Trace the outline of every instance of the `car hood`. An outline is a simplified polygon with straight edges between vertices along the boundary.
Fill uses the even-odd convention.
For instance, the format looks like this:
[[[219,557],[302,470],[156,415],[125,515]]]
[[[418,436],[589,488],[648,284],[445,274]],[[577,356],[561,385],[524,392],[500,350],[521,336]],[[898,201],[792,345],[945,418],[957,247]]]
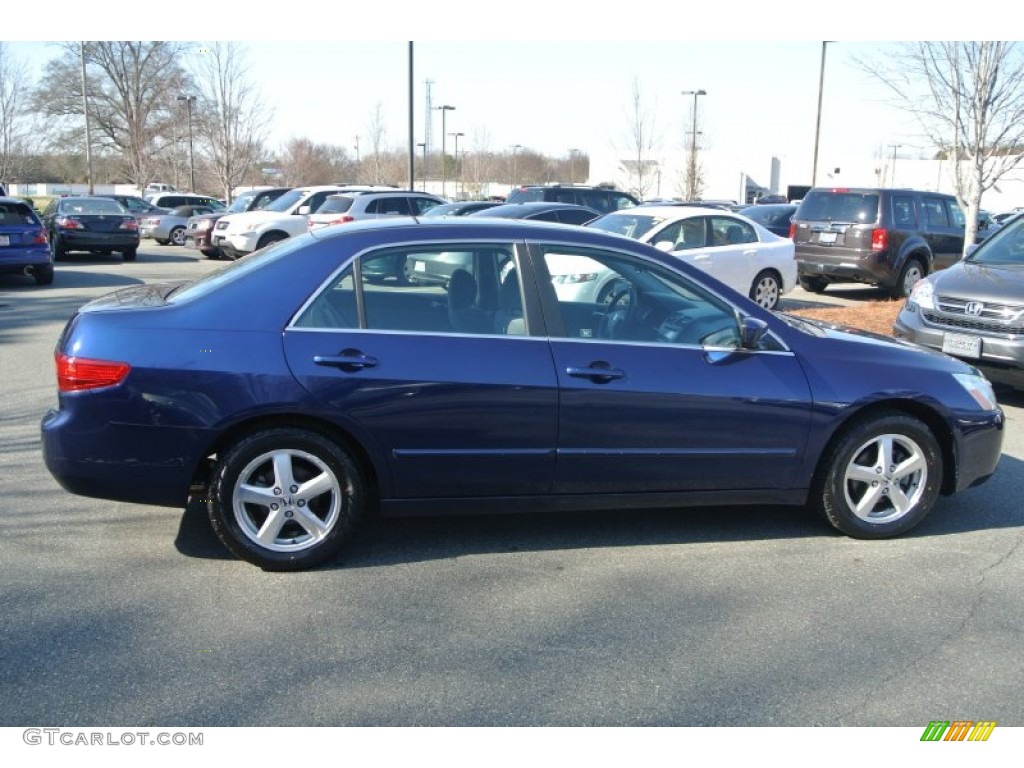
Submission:
[[[273,222],[288,221],[293,218],[291,214],[269,211],[250,211],[248,212],[225,215],[219,223],[228,222],[227,229],[235,229],[244,226],[254,225],[259,226]]]
[[[986,302],[1024,305],[1024,265],[979,264],[968,261],[962,261],[931,276],[936,295]]]

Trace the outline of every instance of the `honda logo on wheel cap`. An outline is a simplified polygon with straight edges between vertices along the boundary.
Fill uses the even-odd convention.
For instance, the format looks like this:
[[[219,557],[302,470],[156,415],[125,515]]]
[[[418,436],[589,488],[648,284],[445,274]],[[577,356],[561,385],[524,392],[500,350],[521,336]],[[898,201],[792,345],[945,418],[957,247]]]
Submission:
[[[976,301],[970,301],[965,306],[965,313],[974,316],[979,316],[982,312],[984,308],[984,304]]]

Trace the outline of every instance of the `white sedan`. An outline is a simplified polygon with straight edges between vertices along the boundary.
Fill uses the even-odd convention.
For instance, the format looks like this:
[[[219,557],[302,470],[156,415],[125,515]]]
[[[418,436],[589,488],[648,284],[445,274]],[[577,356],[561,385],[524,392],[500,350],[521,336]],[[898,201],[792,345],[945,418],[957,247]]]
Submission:
[[[768,309],[774,309],[782,295],[793,289],[798,282],[793,240],[775,235],[746,217],[723,210],[683,205],[643,205],[610,213],[590,222],[586,226],[627,236],[653,245],[704,271]]]

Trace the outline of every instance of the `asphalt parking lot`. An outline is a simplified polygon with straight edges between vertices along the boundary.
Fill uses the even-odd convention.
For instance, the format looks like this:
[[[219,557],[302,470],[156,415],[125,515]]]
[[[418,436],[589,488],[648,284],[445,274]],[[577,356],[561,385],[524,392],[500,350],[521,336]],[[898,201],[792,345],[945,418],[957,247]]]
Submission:
[[[1024,632],[1024,506],[1020,501],[1024,478],[1024,393],[1000,392],[1008,420],[1002,462],[991,482],[939,503],[929,518],[905,538],[875,542],[846,539],[804,510],[772,507],[373,521],[362,530],[336,564],[300,574],[268,574],[229,556],[211,532],[202,509],[145,507],[70,496],[55,483],[41,462],[38,420],[56,401],[52,351],[64,322],[85,300],[125,285],[195,276],[220,266],[183,249],[144,243],[136,262],[73,256],[58,264],[54,286],[38,287],[28,278],[0,276],[0,470],[6,512],[0,519],[0,581],[4,612],[0,635],[0,725],[351,726],[916,726],[938,719],[997,720],[1000,726],[1024,726],[1024,669],[1019,662]],[[846,302],[878,297],[873,290],[854,288],[821,296],[795,292],[786,302]]]

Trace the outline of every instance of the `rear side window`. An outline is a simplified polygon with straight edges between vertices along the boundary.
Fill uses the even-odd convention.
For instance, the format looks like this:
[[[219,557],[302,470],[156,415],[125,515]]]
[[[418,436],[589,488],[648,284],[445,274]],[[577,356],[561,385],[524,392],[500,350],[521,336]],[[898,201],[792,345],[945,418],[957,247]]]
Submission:
[[[879,198],[878,193],[828,190],[811,190],[800,206],[794,218],[803,221],[823,221],[867,224],[876,222],[878,218]]]
[[[914,202],[913,197],[900,195],[893,198],[893,222],[895,227],[902,229],[916,229],[917,226]]]

